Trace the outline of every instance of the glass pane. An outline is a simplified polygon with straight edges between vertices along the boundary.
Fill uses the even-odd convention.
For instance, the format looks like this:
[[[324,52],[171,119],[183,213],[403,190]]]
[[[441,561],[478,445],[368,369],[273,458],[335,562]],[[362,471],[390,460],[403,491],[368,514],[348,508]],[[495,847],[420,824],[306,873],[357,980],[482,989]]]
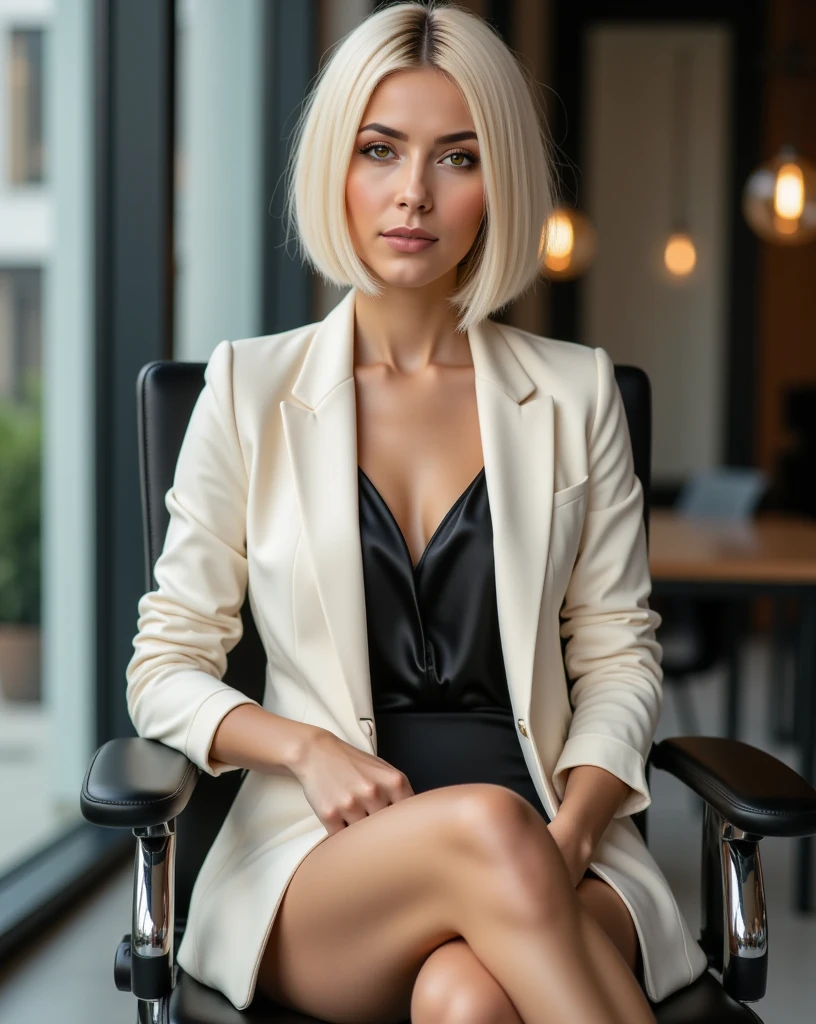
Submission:
[[[2,151],[0,193],[0,794],[0,876],[81,821],[78,796],[95,737],[93,659],[94,632],[93,498],[94,436],[92,145],[92,54],[93,0],[4,0],[0,7],[0,140]],[[44,152],[54,155],[46,175]]]
[[[244,0],[240,5],[228,0],[178,0],[176,5],[175,222],[175,323],[174,358],[186,361],[206,361],[220,340],[258,336],[261,326],[261,258],[262,234],[268,221],[268,197],[263,194],[262,165],[262,75],[263,5],[260,0]]]
[[[9,121],[10,128],[8,136],[9,179],[12,184],[42,183],[44,177],[43,122],[43,29],[13,29],[9,31],[8,75]]]

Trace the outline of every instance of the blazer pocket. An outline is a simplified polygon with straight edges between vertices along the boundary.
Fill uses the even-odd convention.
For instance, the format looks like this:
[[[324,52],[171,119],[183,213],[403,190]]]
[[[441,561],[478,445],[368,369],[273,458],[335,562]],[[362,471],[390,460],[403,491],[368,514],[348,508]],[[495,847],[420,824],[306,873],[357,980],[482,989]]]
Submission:
[[[575,484],[556,492],[553,499],[553,511],[550,550],[550,570],[553,574],[555,593],[560,597],[565,592],[576,559],[584,522],[586,505],[589,488],[589,476]]]
[[[587,474],[582,480],[571,486],[562,489],[554,493],[553,504],[553,508],[566,504],[579,498],[586,494],[589,488],[589,477]]]

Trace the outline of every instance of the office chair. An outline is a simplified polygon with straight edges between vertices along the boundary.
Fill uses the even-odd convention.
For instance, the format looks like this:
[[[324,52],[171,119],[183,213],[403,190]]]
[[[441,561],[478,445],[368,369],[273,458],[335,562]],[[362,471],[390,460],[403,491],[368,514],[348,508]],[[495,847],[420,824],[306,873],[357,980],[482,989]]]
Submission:
[[[139,1024],[316,1024],[313,1018],[292,1012],[267,1000],[259,991],[249,1008],[239,1012],[223,994],[199,983],[177,967],[174,951],[184,932],[192,887],[205,856],[247,772],[238,770],[215,778],[202,772],[180,752],[154,740],[132,737],[109,740],[94,753],[81,788],[82,815],[101,826],[131,828],[137,839],[131,932],[123,937],[114,957],[115,986],[136,996]],[[702,737],[672,738],[652,747],[649,764],[677,776],[706,802],[702,841],[703,923],[700,943],[719,978],[710,971],[654,1008],[660,1024],[742,1024],[761,1020],[744,1002],[759,1000],[765,992],[768,954],[765,901],[758,845],[761,837],[816,835],[816,792],[795,772],[771,756],[734,740]],[[205,364],[156,361],[142,368],[137,381],[138,430],[147,588],[155,588],[153,568],[161,552],[169,520],[163,498],[172,484],[176,461],[194,403],[204,384]],[[642,369],[620,366],[615,369],[628,417],[635,467],[644,489],[644,517],[648,539],[651,427],[651,384]],[[244,634],[229,656],[224,680],[261,702],[266,657],[246,600],[242,609]],[[645,811],[633,817],[646,839]]]

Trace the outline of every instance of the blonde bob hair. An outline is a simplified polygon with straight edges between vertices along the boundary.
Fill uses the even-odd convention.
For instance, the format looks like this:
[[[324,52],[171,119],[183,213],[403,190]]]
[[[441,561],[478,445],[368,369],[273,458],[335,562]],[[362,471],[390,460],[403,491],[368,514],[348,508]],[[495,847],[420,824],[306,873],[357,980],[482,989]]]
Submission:
[[[484,19],[450,2],[401,2],[375,11],[343,38],[316,77],[295,128],[286,191],[288,223],[299,236],[301,258],[309,262],[322,277],[335,286],[353,285],[371,297],[383,292],[356,252],[351,241],[346,213],[345,182],[359,126],[373,91],[381,80],[394,71],[432,67],[443,71],[457,86],[472,117],[479,141],[485,199],[485,214],[473,245],[458,269],[457,287],[448,300],[461,315],[455,329],[464,332],[526,291],[535,282],[543,265],[542,234],[555,202],[549,144],[531,76],[494,29]]]

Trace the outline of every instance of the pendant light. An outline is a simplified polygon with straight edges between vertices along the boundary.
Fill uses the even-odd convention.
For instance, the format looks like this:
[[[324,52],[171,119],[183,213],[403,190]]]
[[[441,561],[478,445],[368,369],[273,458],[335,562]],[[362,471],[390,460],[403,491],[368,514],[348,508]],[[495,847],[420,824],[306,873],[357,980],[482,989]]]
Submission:
[[[541,234],[538,254],[541,268],[541,276],[555,280],[566,280],[574,278],[585,272],[594,261],[597,251],[597,233],[590,219],[585,214],[560,204],[555,208],[545,224]]]
[[[742,208],[747,223],[761,239],[778,245],[798,245],[807,243],[816,237],[816,170],[813,164],[799,154],[793,145],[785,143],[774,158],[760,165],[749,177],[744,188]]]
[[[689,229],[688,206],[689,150],[689,94],[691,83],[691,54],[687,46],[675,52],[673,83],[673,110],[670,173],[670,199],[672,206],[672,227],[663,249],[663,264],[671,279],[679,281],[690,277],[697,263],[697,250]]]
[[[796,87],[803,78],[813,76],[816,64],[801,42],[802,35],[792,13],[788,44],[762,61],[767,73],[779,75],[787,84],[783,113],[787,138],[774,157],[764,162],[750,174],[743,189],[742,210],[748,226],[762,239],[775,245],[790,246],[805,244],[816,237],[816,167],[797,150],[801,117],[801,91]]]

